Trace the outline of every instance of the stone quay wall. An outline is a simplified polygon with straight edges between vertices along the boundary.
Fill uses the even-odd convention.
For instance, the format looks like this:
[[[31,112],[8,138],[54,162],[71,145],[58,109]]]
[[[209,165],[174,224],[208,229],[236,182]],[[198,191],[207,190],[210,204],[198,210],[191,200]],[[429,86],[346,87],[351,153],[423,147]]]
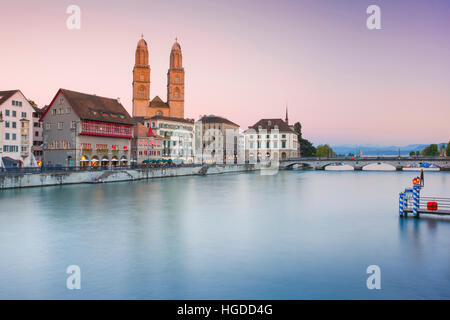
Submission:
[[[126,181],[131,181],[156,178],[197,175],[205,175],[227,173],[251,171],[255,169],[254,165],[248,164],[236,165],[222,165],[179,167],[155,168],[145,168],[114,170],[84,171],[67,171],[53,172],[31,173],[16,173],[0,174],[0,189],[4,189],[49,186],[71,184],[96,183],[104,183]]]

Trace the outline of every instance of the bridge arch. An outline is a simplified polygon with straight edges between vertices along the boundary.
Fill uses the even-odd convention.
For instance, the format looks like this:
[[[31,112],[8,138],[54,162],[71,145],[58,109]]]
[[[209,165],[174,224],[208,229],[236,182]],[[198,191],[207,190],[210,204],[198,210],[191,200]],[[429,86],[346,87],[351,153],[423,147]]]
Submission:
[[[397,169],[397,167],[391,163],[385,162],[379,162],[375,163],[369,163],[362,166],[362,170],[365,171],[396,171]]]
[[[300,162],[295,162],[289,163],[289,164],[284,166],[284,168],[288,169],[292,169],[295,167],[293,166],[299,165],[305,168],[310,169],[314,169],[315,167],[309,163],[305,162],[304,162],[298,161]]]

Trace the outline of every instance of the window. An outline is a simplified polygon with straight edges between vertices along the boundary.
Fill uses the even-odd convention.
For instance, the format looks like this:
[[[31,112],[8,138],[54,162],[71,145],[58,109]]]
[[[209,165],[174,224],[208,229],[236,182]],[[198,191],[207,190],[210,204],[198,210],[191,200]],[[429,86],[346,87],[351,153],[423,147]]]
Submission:
[[[71,128],[74,129],[76,128],[76,122],[74,119],[71,123]]]
[[[274,148],[278,148],[278,144],[277,141],[274,141]]]
[[[52,115],[56,115],[56,109],[52,109]]]
[[[63,128],[63,122],[59,122],[57,125],[58,130],[62,130]]]
[[[283,149],[286,148],[286,143],[284,140],[282,143],[282,147]]]
[[[14,132],[12,135],[12,140],[16,140],[16,135]]]
[[[9,140],[10,138],[10,133],[5,133],[5,140]]]
[[[12,105],[15,106],[16,105],[16,101],[14,100],[12,100]]]
[[[27,113],[26,112],[22,112],[21,115],[22,118],[26,118],[27,117]]]
[[[16,117],[17,115],[17,113],[14,109],[12,112],[12,117]]]
[[[40,123],[38,122],[34,122],[34,127],[40,127]]]
[[[47,123],[46,125],[46,129],[49,130],[51,129],[51,123]]]
[[[270,147],[270,143],[268,140],[266,143],[266,148],[269,149]]]
[[[5,112],[5,116],[10,116],[10,110],[6,109]]]
[[[10,122],[9,121],[5,121],[5,128],[9,128],[10,126]]]
[[[16,122],[12,122],[12,128],[16,128],[17,126]]]
[[[35,137],[39,137],[39,132],[37,131],[35,131]]]
[[[283,133],[282,138],[286,138],[286,134],[284,134]]]
[[[66,109],[66,114],[70,114],[71,110],[71,108],[69,107],[67,108]]]

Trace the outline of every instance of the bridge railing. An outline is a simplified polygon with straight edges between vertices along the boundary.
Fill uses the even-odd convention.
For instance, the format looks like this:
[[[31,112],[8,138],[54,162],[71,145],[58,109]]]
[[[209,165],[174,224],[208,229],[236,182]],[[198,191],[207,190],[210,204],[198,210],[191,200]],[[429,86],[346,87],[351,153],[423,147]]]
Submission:
[[[279,160],[283,162],[288,161],[297,161],[301,160],[306,161],[362,161],[366,160],[375,161],[379,160],[380,161],[385,160],[383,161],[389,160],[393,161],[397,160],[402,161],[400,160],[407,161],[416,161],[420,162],[429,161],[450,161],[450,157],[444,157],[436,156],[438,157],[422,156],[415,157],[407,156],[366,156],[360,157],[344,156],[342,157],[306,157],[290,158]]]

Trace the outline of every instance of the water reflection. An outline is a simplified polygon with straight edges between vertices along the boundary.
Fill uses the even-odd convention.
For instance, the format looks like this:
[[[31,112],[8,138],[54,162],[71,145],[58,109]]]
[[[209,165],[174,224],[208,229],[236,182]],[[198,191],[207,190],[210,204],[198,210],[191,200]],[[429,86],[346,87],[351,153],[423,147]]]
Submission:
[[[357,172],[291,171],[272,176],[262,176],[255,173],[161,179],[145,181],[95,185],[81,185],[5,191],[0,193],[0,298],[71,298],[230,299],[379,298],[450,298],[450,254],[448,247],[450,236],[450,219],[398,217],[398,192],[410,183],[411,175],[403,172]],[[429,195],[447,196],[450,174],[434,173],[427,176],[425,192]],[[75,294],[65,290],[65,268],[71,264],[79,264],[83,273],[83,289]],[[376,294],[365,287],[367,265],[379,264],[383,273],[383,289]]]

